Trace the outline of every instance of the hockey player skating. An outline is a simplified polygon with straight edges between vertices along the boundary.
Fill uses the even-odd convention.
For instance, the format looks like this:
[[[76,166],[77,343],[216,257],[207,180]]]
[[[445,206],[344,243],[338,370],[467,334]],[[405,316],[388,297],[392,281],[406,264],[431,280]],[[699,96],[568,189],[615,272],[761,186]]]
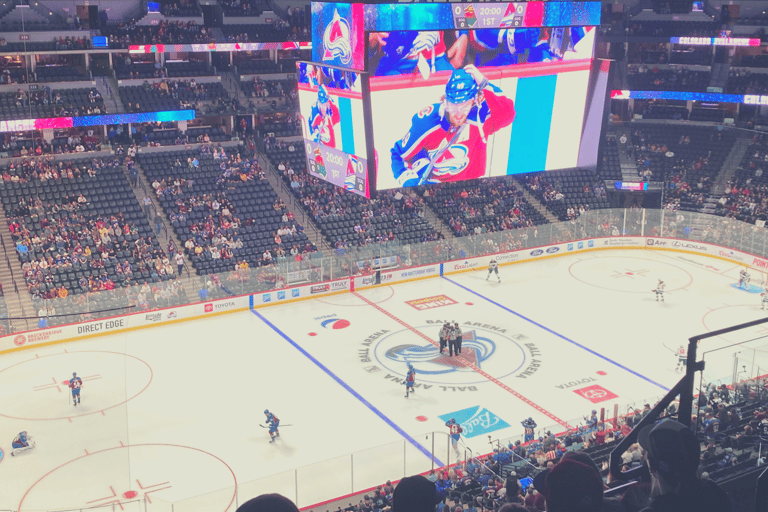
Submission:
[[[651,291],[655,292],[656,296],[656,301],[657,301],[661,300],[663,303],[664,299],[664,295],[665,283],[660,279],[659,278],[656,288]]]
[[[327,89],[324,85],[320,85],[318,91],[318,95],[316,103],[311,108],[308,123],[309,125],[310,139],[315,142],[320,143],[332,148],[336,148],[335,127],[340,121],[340,116],[339,109],[330,96]]]
[[[684,345],[680,345],[677,351],[676,351],[678,359],[676,370],[678,372],[685,372],[687,365],[687,351]]]
[[[269,426],[270,443],[274,442],[276,438],[280,436],[279,430],[278,429],[280,420],[272,413],[268,409],[263,412],[266,416],[266,420]]]
[[[80,403],[80,395],[81,389],[83,385],[81,378],[77,377],[77,373],[73,373],[72,379],[70,379],[69,384],[71,391],[73,405],[76,406]]]
[[[743,283],[746,290],[749,290],[749,284],[751,277],[746,267],[740,271],[738,287],[741,288]]]
[[[535,429],[537,425],[535,421],[530,417],[522,422],[520,423],[524,428],[524,442],[528,442],[533,441],[535,434]]]
[[[452,418],[445,424],[449,429],[449,433],[451,440],[453,448],[458,458],[460,454],[458,447],[458,441],[460,440],[461,434],[463,431],[462,427],[458,424],[454,418]]]
[[[500,283],[500,279],[498,271],[498,263],[493,258],[489,263],[488,271],[488,275],[486,278],[486,282],[491,275],[491,274],[495,272],[497,278],[499,283]]]
[[[397,141],[391,151],[392,172],[400,187],[414,186],[429,183],[456,181],[480,178],[486,176],[488,137],[512,123],[515,113],[513,100],[503,95],[501,89],[489,83],[483,74],[472,64],[464,68],[455,70],[446,84],[445,93],[438,103],[431,104],[412,117],[410,129],[401,140]]]
[[[14,439],[12,443],[12,448],[11,455],[14,456],[19,453],[33,449],[35,447],[35,443],[32,437],[26,431],[22,431]]]
[[[405,382],[406,389],[406,393],[405,397],[408,398],[410,393],[415,393],[414,385],[415,383],[415,376],[416,372],[412,364],[408,364],[408,370]]]
[[[765,309],[767,304],[768,304],[768,289],[763,288],[765,289],[764,290],[761,294],[761,309]]]

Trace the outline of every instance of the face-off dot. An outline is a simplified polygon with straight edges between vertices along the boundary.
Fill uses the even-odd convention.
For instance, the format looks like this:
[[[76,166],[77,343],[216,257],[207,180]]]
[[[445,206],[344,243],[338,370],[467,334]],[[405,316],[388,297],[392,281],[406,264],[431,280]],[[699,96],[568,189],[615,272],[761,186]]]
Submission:
[[[472,302],[467,302],[464,304],[470,306],[474,305]]]
[[[599,375],[604,376],[608,374],[604,371],[597,371],[596,373]]]
[[[131,499],[136,497],[138,494],[138,492],[136,491],[130,490],[132,491],[127,491],[122,494],[123,498],[127,499]]]
[[[417,415],[416,420],[420,422],[424,422],[428,420],[429,419],[425,416],[418,416]]]
[[[310,336],[315,336],[318,334],[315,332],[311,332],[307,334]]]

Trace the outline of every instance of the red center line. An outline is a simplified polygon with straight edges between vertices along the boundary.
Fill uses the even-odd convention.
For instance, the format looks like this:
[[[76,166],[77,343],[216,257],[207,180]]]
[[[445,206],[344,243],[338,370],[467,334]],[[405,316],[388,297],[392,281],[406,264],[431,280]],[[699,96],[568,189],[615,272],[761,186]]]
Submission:
[[[573,428],[568,424],[559,418],[514,390],[461,356],[458,357],[459,362],[466,367],[470,368],[490,381],[551,419],[568,429]],[[357,292],[351,292],[356,296],[368,304],[397,322],[409,330],[427,341],[434,346],[439,347],[437,342],[379,306],[361,295]]]

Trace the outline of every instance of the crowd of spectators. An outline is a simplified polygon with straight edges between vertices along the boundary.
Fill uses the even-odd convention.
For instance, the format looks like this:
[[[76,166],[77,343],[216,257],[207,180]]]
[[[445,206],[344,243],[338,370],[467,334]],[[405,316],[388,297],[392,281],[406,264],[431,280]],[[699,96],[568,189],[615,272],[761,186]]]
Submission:
[[[660,69],[656,67],[650,68],[644,65],[629,65],[627,73],[627,78],[630,89],[635,90],[671,90],[682,91],[705,92],[710,82],[710,71],[691,71],[687,69]]]
[[[102,151],[102,141],[92,128],[83,129],[75,128],[65,129],[50,142],[44,139],[40,132],[7,132],[1,136],[0,151],[7,154],[7,157],[20,157],[24,158],[37,156]]]
[[[655,37],[672,37],[679,36],[702,37],[717,37],[719,34],[719,24],[715,22],[699,22],[661,21],[656,20],[652,21],[630,22],[625,31],[628,36]]]
[[[164,179],[154,179],[152,186],[158,198],[172,198],[172,205],[168,213],[169,219],[174,226],[184,225],[189,227],[191,235],[184,243],[184,250],[191,257],[207,258],[218,260],[235,259],[234,250],[243,248],[244,241],[237,235],[241,229],[259,224],[255,217],[243,217],[238,214],[238,206],[229,198],[228,191],[236,191],[243,183],[253,180],[266,180],[266,176],[256,157],[247,158],[235,151],[229,153],[220,145],[205,145],[200,148],[200,159],[211,159],[218,164],[218,173],[215,180],[215,188],[196,194],[190,192],[192,185],[191,181],[180,177],[178,171],[185,169],[196,170],[200,165],[199,157],[188,157],[186,163],[179,159],[172,163],[173,174]],[[292,240],[304,230],[282,200],[276,200],[272,206],[275,211],[281,213],[281,224],[273,234],[273,246],[264,250],[258,261],[250,262],[260,266],[269,265],[290,258],[299,262],[305,253],[316,251],[314,245],[308,242],[303,244],[283,242],[283,238]],[[244,260],[238,260],[237,265],[242,266]]]
[[[165,16],[174,17],[178,16],[193,17],[202,15],[200,9],[193,0],[164,0],[160,2],[160,12]]]
[[[543,173],[522,176],[523,181],[527,187],[551,209],[557,213],[564,220],[574,220],[584,213],[590,211],[595,205],[594,200],[606,200],[606,192],[604,184],[598,180],[591,179],[591,184],[583,183],[580,191],[586,198],[583,204],[566,204],[566,197],[563,184],[560,178],[555,175],[547,175]]]
[[[667,43],[653,43],[645,42],[643,43],[636,43],[628,55],[627,62],[633,64],[668,64],[667,45]]]
[[[295,171],[289,162],[277,161],[276,167],[306,210],[317,221],[344,219],[352,222],[350,233],[330,241],[337,250],[395,241],[409,218],[424,219],[425,200],[412,190],[397,191],[380,191],[376,199],[370,200],[349,193],[311,175],[305,168]],[[269,138],[265,141],[268,152],[276,150],[298,151],[295,145],[279,139]],[[420,236],[422,242],[436,241],[442,236],[433,229]],[[401,214],[406,215],[406,222],[401,218]],[[299,144],[299,150],[303,151],[303,147]]]
[[[466,186],[449,188],[444,194],[440,191],[446,187],[445,183],[424,188],[424,195],[432,208],[441,207],[451,210],[458,206],[458,215],[451,215],[446,222],[456,236],[466,236],[472,234],[482,234],[534,226],[534,221],[526,215],[526,203],[521,192],[509,180],[499,179],[487,179],[468,182]],[[472,222],[477,218],[481,222]]]
[[[125,48],[132,44],[161,44],[202,43],[215,42],[211,30],[193,21],[186,22],[178,21],[161,20],[158,25],[137,25],[135,20],[126,23],[122,23],[106,31],[108,35],[110,48]]]
[[[762,134],[755,134],[751,140],[744,157],[733,178],[728,181],[723,194],[717,201],[716,210],[717,214],[747,222],[752,223],[759,219],[766,220],[768,215],[768,176],[764,176],[764,167],[768,167],[768,135]]]
[[[754,73],[748,70],[732,69],[729,74],[729,78],[727,84],[727,92],[731,94],[768,95],[768,74],[764,73]]]

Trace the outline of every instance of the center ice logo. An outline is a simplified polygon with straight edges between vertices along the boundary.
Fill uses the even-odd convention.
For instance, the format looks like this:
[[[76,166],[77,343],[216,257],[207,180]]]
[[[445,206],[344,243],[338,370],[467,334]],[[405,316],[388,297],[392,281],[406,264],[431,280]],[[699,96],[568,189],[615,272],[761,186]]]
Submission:
[[[476,406],[439,416],[442,421],[446,422],[453,418],[460,424],[463,430],[463,434],[465,438],[470,438],[489,433],[498,430],[510,427],[505,421],[487,409],[479,406]]]
[[[352,56],[350,33],[350,27],[346,19],[340,17],[338,10],[335,10],[332,21],[325,29],[323,39],[323,43],[325,50],[323,56],[323,61],[330,61],[338,58],[342,63],[346,65],[350,63]]]
[[[412,364],[416,371],[416,382],[455,386],[468,386],[488,383],[483,374],[489,374],[501,381],[508,377],[524,379],[531,377],[542,364],[541,354],[534,341],[523,333],[508,332],[508,328],[467,321],[460,324],[463,332],[461,355],[452,357],[447,346],[441,355],[438,342],[439,332],[446,320],[432,319],[426,325],[416,326],[391,332],[386,331],[376,335],[375,339],[366,339],[363,343],[361,361],[373,364],[391,378],[405,377],[407,365]],[[423,337],[423,341],[415,340],[412,329],[416,329]],[[479,374],[477,368],[483,369]]]

